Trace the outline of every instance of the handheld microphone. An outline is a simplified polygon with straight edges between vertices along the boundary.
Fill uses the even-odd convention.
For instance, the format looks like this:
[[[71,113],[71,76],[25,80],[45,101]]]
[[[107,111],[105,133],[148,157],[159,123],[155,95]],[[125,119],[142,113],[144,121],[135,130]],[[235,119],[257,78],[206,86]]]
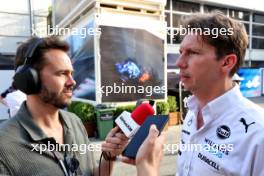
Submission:
[[[136,133],[141,125],[145,120],[148,116],[150,116],[154,115],[155,112],[152,106],[148,103],[142,103],[131,113],[125,111],[118,116],[115,121],[116,124],[127,137],[130,138]]]
[[[136,107],[136,109],[131,113],[130,113],[126,111],[122,112],[116,119],[115,122],[122,132],[129,138],[130,138],[135,134],[148,116],[150,116],[154,115],[155,112],[152,106],[148,103],[143,103]],[[103,158],[109,161],[112,161],[116,159],[116,157],[112,157],[110,153],[111,152],[105,152],[103,151],[100,158],[105,157]],[[100,163],[101,163],[101,159],[100,159]]]

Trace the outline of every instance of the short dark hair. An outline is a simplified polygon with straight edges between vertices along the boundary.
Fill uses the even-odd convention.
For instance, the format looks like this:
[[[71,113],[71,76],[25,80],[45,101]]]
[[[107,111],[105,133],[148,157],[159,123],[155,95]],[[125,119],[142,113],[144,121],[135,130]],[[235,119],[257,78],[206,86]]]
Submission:
[[[218,60],[229,54],[235,54],[237,57],[237,62],[231,71],[229,76],[232,77],[238,69],[243,63],[248,42],[248,37],[244,25],[238,21],[233,19],[226,16],[220,11],[212,11],[214,12],[201,14],[202,13],[195,13],[189,16],[185,16],[182,20],[183,28],[198,28],[204,32],[206,28],[212,30],[218,27],[218,31],[222,29],[227,29],[225,30],[233,29],[233,35],[219,35],[216,37],[211,34],[207,35],[201,35],[203,41],[215,47],[216,55]]]
[[[51,36],[49,37],[43,38],[36,48],[32,56],[27,62],[27,64],[29,64],[38,71],[39,71],[43,68],[44,64],[44,54],[48,51],[52,49],[58,49],[68,53],[69,49],[69,46],[67,42],[61,40],[56,36]],[[17,49],[15,60],[15,69],[16,69],[21,65],[23,65],[27,56],[26,55],[27,52],[32,45],[34,43],[38,40],[41,40],[37,37],[32,37],[20,45]]]

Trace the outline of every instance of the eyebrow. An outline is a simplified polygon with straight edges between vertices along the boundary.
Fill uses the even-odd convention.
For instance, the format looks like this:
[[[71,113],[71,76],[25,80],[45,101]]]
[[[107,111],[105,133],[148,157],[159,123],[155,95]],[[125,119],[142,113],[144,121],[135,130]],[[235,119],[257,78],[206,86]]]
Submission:
[[[189,53],[189,51],[202,52],[202,50],[197,48],[186,48],[185,51],[186,49]],[[180,52],[184,49],[180,48],[179,51]]]
[[[58,70],[56,70],[55,73],[68,72],[72,73],[73,75],[74,71],[75,70],[62,69]]]

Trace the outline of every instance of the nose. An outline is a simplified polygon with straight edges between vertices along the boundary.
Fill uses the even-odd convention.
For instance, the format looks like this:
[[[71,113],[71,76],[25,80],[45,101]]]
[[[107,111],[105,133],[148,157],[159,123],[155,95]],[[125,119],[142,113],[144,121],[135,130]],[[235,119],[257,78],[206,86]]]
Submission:
[[[187,64],[185,60],[183,55],[181,54],[180,54],[176,61],[176,67],[183,69],[183,68],[187,68]]]
[[[76,85],[76,81],[74,79],[72,75],[69,75],[67,81],[67,85],[70,85],[75,86]]]

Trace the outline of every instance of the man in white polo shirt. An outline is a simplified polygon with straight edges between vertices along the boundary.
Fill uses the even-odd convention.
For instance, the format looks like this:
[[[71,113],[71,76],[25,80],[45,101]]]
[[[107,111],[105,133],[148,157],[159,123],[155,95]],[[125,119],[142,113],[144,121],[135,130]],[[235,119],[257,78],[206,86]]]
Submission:
[[[181,133],[181,147],[179,151],[177,175],[182,176],[218,176],[222,175],[249,176],[260,176],[264,175],[264,110],[243,97],[237,84],[232,82],[232,77],[243,62],[248,42],[248,37],[244,27],[241,23],[226,16],[218,12],[214,12],[209,14],[195,14],[188,17],[184,22],[184,26],[190,29],[198,28],[202,31],[197,30],[184,36],[180,46],[180,55],[176,64],[180,69],[180,74],[181,80],[185,88],[192,92],[193,96],[189,98],[187,104],[189,110],[185,118]]]
[[[26,94],[25,94],[19,90],[14,90],[14,91],[8,94],[7,95],[5,99],[5,101],[9,109],[10,117],[12,117],[16,114],[19,109],[21,105],[26,99]]]

